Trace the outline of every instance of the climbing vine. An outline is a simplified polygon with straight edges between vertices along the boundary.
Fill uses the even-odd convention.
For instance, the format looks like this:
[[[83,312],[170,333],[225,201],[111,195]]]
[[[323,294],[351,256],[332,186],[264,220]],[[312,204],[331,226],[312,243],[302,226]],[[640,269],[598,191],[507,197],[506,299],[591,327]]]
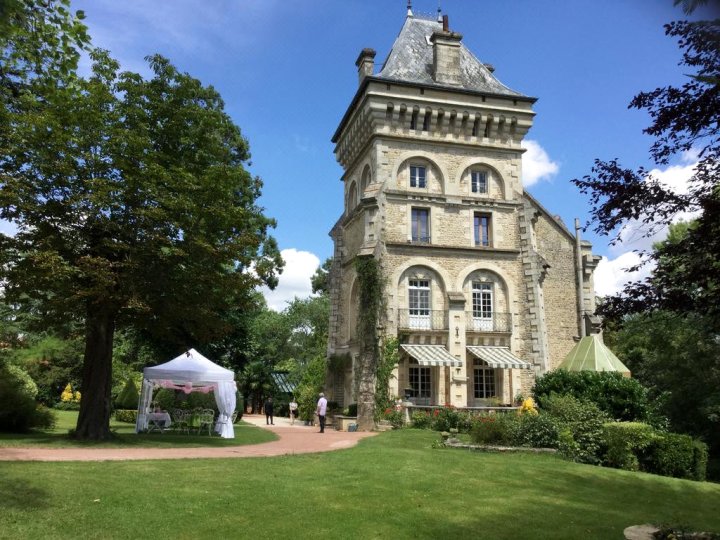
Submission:
[[[357,335],[360,352],[360,360],[356,377],[358,401],[358,421],[360,429],[371,429],[374,421],[377,369],[379,362],[379,343],[378,328],[383,306],[383,281],[380,266],[377,260],[371,257],[357,257],[354,264],[359,287]]]
[[[383,342],[382,353],[377,364],[376,373],[375,408],[375,416],[377,420],[387,408],[394,406],[393,399],[389,392],[389,382],[393,376],[392,373],[399,361],[399,341],[397,337],[386,336]]]

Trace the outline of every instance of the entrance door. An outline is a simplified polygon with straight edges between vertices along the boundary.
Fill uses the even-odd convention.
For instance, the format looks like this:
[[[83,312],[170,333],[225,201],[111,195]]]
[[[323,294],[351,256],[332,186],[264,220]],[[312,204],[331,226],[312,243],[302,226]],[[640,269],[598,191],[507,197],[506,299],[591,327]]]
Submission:
[[[485,363],[475,358],[473,370],[473,390],[474,406],[483,406],[488,405],[491,398],[497,397],[496,388],[496,370],[488,367]]]
[[[417,365],[411,365],[409,368],[409,384],[413,391],[413,395],[411,401],[417,405],[430,405],[432,396],[431,387],[431,368]]]
[[[491,283],[473,282],[472,287],[472,323],[474,331],[493,331],[493,292]]]

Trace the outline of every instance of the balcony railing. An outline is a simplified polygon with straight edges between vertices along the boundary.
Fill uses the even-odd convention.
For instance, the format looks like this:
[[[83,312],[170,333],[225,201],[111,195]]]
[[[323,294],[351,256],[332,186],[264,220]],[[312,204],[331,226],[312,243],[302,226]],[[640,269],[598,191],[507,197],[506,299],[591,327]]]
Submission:
[[[421,330],[447,330],[448,326],[447,322],[448,318],[448,312],[444,310],[418,310],[400,309],[398,312],[398,327],[402,329]]]
[[[472,312],[466,312],[466,330],[472,332],[512,332],[512,318],[510,313],[505,313],[493,312],[482,316],[478,316]]]

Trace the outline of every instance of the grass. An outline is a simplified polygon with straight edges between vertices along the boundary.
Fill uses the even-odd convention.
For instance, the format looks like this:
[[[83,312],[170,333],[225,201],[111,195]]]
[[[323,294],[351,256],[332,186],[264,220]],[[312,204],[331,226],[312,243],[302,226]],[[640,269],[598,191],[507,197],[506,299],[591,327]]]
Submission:
[[[163,433],[135,434],[135,425],[111,420],[110,427],[115,435],[112,441],[98,442],[77,441],[68,437],[68,431],[75,428],[78,411],[56,411],[58,421],[54,429],[45,431],[35,431],[24,434],[16,434],[0,433],[0,447],[49,447],[53,448],[84,447],[112,448],[123,447],[152,447],[156,448],[237,446],[267,442],[278,439],[275,434],[243,422],[235,423],[235,439],[224,439],[217,436],[175,433],[168,431]]]
[[[225,538],[283,538],[302,539],[409,538],[566,539],[622,538],[622,530],[629,525],[645,523],[680,523],[702,530],[720,530],[720,485],[695,482],[569,463],[555,456],[527,454],[496,454],[432,448],[434,433],[409,429],[385,433],[362,441],[356,448],[328,453],[266,458],[125,462],[59,463],[0,463],[0,538]]]

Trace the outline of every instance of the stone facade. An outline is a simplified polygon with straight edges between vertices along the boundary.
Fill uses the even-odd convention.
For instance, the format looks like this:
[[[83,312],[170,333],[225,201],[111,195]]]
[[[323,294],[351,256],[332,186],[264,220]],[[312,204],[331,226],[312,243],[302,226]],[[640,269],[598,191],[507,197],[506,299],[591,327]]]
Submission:
[[[401,343],[441,347],[458,361],[430,366],[403,352],[391,383],[392,394],[403,395],[410,388],[416,403],[469,407],[497,403],[510,403],[518,393],[528,394],[535,376],[558,366],[585,328],[585,313],[594,311],[592,272],[597,262],[587,243],[578,242],[571,232],[522,189],[522,140],[532,124],[534,100],[502,86],[487,68],[466,51],[459,34],[443,30],[439,22],[408,17],[383,69],[377,76],[368,71],[367,59],[376,53],[365,48],[358,59],[360,86],[334,137],[336,155],[344,170],[345,210],[331,232],[335,247],[330,282],[332,299],[329,354],[357,356],[357,286],[353,263],[356,257],[377,257],[385,277],[386,311],[380,334],[399,337]],[[352,363],[329,375],[328,388],[332,400],[346,404],[355,400]],[[507,351],[523,368],[497,367],[490,358],[478,357],[467,347]],[[425,81],[428,63],[432,63],[432,81]]]

